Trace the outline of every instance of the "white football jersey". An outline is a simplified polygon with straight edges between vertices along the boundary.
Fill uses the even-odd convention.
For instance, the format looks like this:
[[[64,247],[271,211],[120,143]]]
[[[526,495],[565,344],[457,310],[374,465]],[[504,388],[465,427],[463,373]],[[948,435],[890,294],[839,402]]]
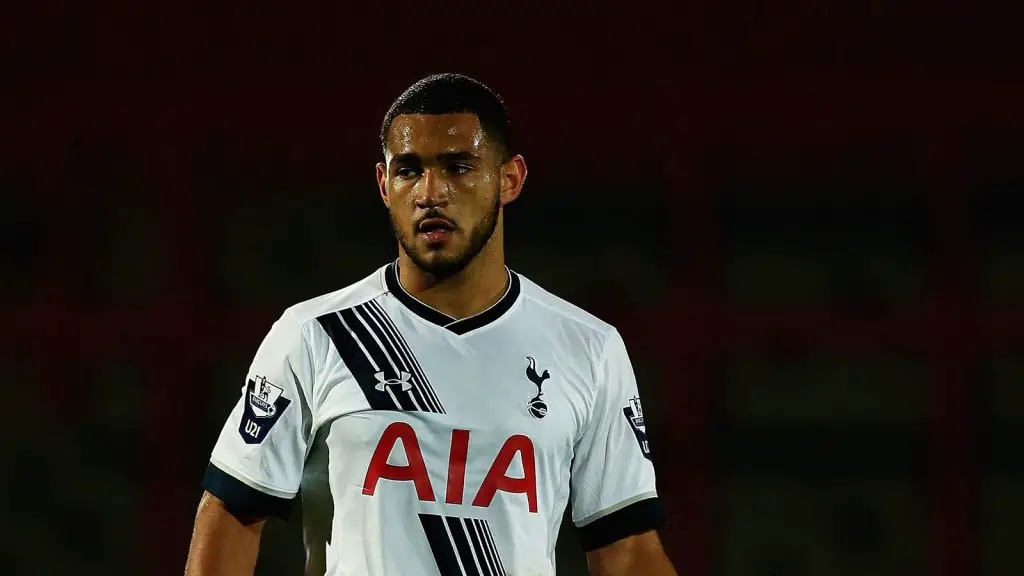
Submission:
[[[572,516],[587,550],[657,527],[661,519],[641,402],[623,341],[615,329],[510,270],[508,290],[497,303],[477,316],[456,320],[416,300],[399,284],[395,262],[354,285],[292,307],[275,323],[256,354],[238,402],[214,447],[203,485],[239,517],[285,515],[294,499],[301,496],[307,557],[306,574],[351,575],[531,576],[555,574],[555,545],[564,509],[571,499]]]

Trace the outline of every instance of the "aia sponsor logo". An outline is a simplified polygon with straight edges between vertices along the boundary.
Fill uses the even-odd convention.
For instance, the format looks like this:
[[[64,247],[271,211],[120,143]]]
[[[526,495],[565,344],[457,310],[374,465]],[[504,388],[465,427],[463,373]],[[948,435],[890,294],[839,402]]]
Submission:
[[[415,430],[406,422],[393,422],[384,430],[371,458],[364,480],[362,494],[373,496],[381,479],[411,483],[420,501],[438,502],[436,493],[431,483]],[[470,502],[472,506],[488,508],[498,491],[524,495],[531,513],[538,512],[535,449],[532,441],[528,436],[516,434],[508,437],[501,446],[480,487]],[[469,449],[470,430],[454,429],[451,436],[446,484],[444,491],[444,502],[450,504],[465,504],[465,473]],[[522,477],[511,477],[506,474],[518,454],[524,472]],[[396,449],[404,451],[408,465],[396,465],[388,463],[389,458]]]

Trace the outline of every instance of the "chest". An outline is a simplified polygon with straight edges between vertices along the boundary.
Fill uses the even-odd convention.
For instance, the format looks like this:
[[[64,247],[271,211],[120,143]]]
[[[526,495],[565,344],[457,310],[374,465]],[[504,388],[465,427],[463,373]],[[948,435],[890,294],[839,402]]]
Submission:
[[[337,353],[327,362],[322,374],[320,406],[322,416],[334,418],[355,412],[403,412],[404,418],[480,431],[534,434],[548,442],[578,437],[585,423],[593,398],[592,373],[580,355],[547,331],[511,326],[465,337],[398,317],[386,330],[366,331],[350,330],[348,342],[336,337]],[[380,414],[387,421],[389,414]]]
[[[593,398],[589,372],[547,335],[508,331],[477,338],[457,338],[399,325],[404,329],[389,339],[376,339],[349,351],[340,350],[338,362],[325,371],[323,384],[326,391],[318,411],[319,426],[330,430],[328,442],[351,463],[358,460],[366,470],[365,478],[380,477],[427,478],[416,487],[421,500],[440,500],[457,488],[480,493],[492,477],[499,482],[532,477],[540,483],[565,477],[571,464],[574,445],[586,424]]]

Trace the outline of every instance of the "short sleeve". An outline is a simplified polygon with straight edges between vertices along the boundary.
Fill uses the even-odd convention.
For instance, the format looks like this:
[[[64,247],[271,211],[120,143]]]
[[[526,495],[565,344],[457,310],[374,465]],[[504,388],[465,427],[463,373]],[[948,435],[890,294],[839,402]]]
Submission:
[[[655,485],[655,472],[650,456],[643,411],[633,370],[621,336],[615,331],[608,337],[596,374],[596,394],[592,413],[581,437],[576,444],[571,477],[573,522],[579,527],[584,548],[588,551],[610,544],[620,539],[658,527],[663,519]]]
[[[226,503],[227,509],[238,517],[263,517],[273,515],[286,517],[300,485],[312,420],[310,401],[314,372],[312,359],[302,327],[288,312],[272,326],[256,354],[241,391],[241,396],[224,425],[213,451],[203,482],[205,489]]]

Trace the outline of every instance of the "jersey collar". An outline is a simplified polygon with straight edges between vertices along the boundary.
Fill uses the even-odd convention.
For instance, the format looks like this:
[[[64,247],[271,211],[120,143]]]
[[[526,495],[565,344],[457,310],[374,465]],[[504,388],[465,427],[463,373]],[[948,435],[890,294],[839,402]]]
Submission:
[[[406,291],[399,281],[398,274],[398,264],[396,260],[385,268],[385,280],[388,290],[409,310],[428,321],[455,333],[461,335],[494,322],[505,314],[515,303],[520,295],[521,289],[520,281],[517,274],[505,267],[510,279],[505,292],[499,300],[487,309],[472,316],[460,319],[454,318],[420,301]]]

